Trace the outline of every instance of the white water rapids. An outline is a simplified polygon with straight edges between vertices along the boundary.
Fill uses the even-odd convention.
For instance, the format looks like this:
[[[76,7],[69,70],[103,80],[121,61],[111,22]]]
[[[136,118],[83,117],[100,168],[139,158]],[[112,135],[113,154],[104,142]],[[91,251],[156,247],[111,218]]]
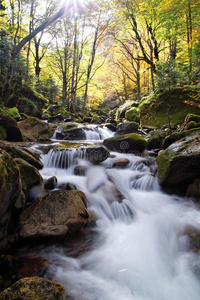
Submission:
[[[48,259],[52,264],[49,270],[48,278],[60,282],[65,286],[69,300],[187,300],[200,300],[200,257],[189,249],[189,239],[184,233],[185,229],[191,226],[200,229],[200,213],[193,202],[189,199],[164,194],[160,189],[155,174],[155,164],[152,157],[143,158],[131,155],[114,153],[116,158],[108,158],[100,167],[93,167],[86,161],[80,159],[80,163],[91,168],[87,176],[73,176],[71,165],[68,169],[63,169],[48,165],[40,172],[45,179],[53,175],[58,177],[58,186],[67,182],[74,184],[85,193],[89,203],[88,208],[94,212],[98,217],[97,225],[94,229],[98,234],[94,245],[85,253],[79,254],[76,258],[66,254],[64,248],[60,246],[47,248],[42,251],[42,256]],[[117,157],[127,158],[131,161],[126,169],[110,168]],[[113,187],[118,189],[124,197],[121,203],[117,201]]]

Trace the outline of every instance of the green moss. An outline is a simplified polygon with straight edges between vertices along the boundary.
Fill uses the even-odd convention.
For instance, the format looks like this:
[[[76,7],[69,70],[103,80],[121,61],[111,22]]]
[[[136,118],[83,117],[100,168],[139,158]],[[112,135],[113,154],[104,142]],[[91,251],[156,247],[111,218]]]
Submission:
[[[139,109],[137,107],[134,107],[130,108],[130,109],[126,111],[125,116],[125,117],[128,121],[132,121],[139,122]]]
[[[164,150],[158,155],[156,159],[158,166],[158,177],[161,182],[166,176],[172,160],[174,155],[173,156],[173,152],[168,150]]]
[[[126,134],[113,137],[106,139],[107,140],[111,140],[109,141],[116,140],[122,140],[128,138],[134,140],[139,140],[144,141],[144,138],[138,134],[136,133],[128,133],[130,134]]]
[[[69,124],[65,124],[63,127],[63,129],[68,130],[72,129],[73,128],[77,128],[78,126],[78,124],[74,123],[67,123]]]
[[[8,115],[12,117],[17,120],[21,119],[20,118],[20,115],[18,110],[17,107],[12,107],[14,108],[9,108],[4,110],[5,115]]]

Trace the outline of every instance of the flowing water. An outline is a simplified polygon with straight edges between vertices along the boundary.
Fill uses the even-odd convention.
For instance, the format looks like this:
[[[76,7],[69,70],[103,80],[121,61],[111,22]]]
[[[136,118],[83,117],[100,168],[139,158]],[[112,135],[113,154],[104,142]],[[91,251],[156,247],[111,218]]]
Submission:
[[[76,156],[76,163],[84,165],[88,168],[87,176],[77,176],[73,175],[74,162],[71,155],[77,150],[73,150],[69,155],[50,152],[43,159],[45,167],[41,172],[44,179],[56,174],[58,181],[58,187],[65,183],[72,183],[85,193],[88,200],[88,209],[92,210],[98,217],[97,225],[92,229],[96,234],[88,243],[88,250],[82,252],[77,249],[71,254],[62,246],[47,247],[42,252],[42,256],[48,259],[51,263],[47,277],[61,283],[65,286],[69,300],[170,300],[200,300],[200,261],[199,256],[190,250],[188,237],[184,233],[186,228],[191,226],[200,229],[200,213],[191,199],[182,198],[174,195],[167,195],[161,191],[157,181],[155,160],[151,157],[142,157],[120,153],[111,153],[113,158],[109,158],[99,166],[93,166],[80,154]],[[111,168],[116,158],[128,158],[130,162],[126,169]],[[62,162],[62,157],[66,159],[67,163]]]

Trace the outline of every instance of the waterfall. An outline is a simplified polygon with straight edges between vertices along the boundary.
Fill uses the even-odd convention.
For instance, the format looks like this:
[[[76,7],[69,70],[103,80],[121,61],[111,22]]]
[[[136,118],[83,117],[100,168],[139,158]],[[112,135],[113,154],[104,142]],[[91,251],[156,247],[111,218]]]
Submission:
[[[85,159],[85,149],[83,148],[76,149],[74,148],[69,148],[65,149],[51,149],[47,155],[44,155],[43,161],[45,169],[46,168],[58,168],[67,169],[77,164],[79,159]]]
[[[127,300],[200,300],[200,257],[189,249],[188,237],[184,233],[186,228],[192,226],[200,230],[200,212],[191,200],[172,195],[167,195],[161,191],[157,182],[154,158],[143,158],[128,154],[116,154],[102,163],[100,174],[95,176],[74,176],[72,172],[66,172],[63,168],[58,171],[57,166],[63,165],[62,160],[67,157],[68,164],[75,150],[67,153],[58,153],[58,158],[52,162],[51,175],[56,175],[59,183],[68,182],[74,184],[85,193],[88,201],[88,209],[92,210],[98,218],[97,225],[93,230],[97,234],[84,242],[87,250],[80,254],[78,248],[72,253],[67,251],[64,246],[45,247],[41,254],[51,262],[47,277],[60,282],[65,286],[68,300],[114,300],[118,299]],[[110,168],[116,158],[124,157],[126,155],[130,161],[129,167],[125,169]],[[46,174],[48,163],[45,161],[45,168],[40,171],[42,175]],[[98,189],[94,192],[88,188],[94,183]],[[121,200],[117,197],[121,194]]]
[[[103,140],[107,138],[111,137],[115,134],[105,126],[101,127],[96,125],[90,124],[91,125],[86,125],[88,126],[84,128],[84,131],[86,135],[86,140]]]

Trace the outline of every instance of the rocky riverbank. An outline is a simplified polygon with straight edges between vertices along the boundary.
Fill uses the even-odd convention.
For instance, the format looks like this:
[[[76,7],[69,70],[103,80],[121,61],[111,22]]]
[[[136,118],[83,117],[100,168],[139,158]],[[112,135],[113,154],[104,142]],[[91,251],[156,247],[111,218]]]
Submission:
[[[77,233],[94,223],[97,216],[87,209],[87,199],[83,192],[77,189],[75,185],[67,182],[58,187],[56,177],[45,179],[40,175],[40,171],[43,167],[40,156],[50,152],[54,155],[66,157],[64,165],[60,165],[61,168],[69,168],[68,162],[72,154],[77,163],[74,168],[74,175],[83,176],[87,173],[87,167],[78,164],[78,159],[84,156],[90,165],[102,165],[108,159],[114,159],[109,168],[126,168],[129,164],[129,160],[125,157],[126,153],[138,155],[142,157],[152,156],[156,158],[158,166],[158,177],[161,187],[172,193],[176,193],[190,197],[199,204],[200,190],[199,184],[200,178],[200,131],[198,115],[191,115],[186,117],[184,124],[174,131],[170,128],[164,128],[151,130],[147,128],[139,129],[139,124],[132,122],[125,122],[115,127],[112,123],[105,125],[115,131],[113,138],[104,139],[103,145],[99,142],[91,146],[81,146],[78,150],[58,145],[42,144],[37,147],[33,148],[33,142],[44,140],[48,141],[57,125],[52,126],[35,118],[29,118],[14,125],[19,134],[12,136],[9,126],[0,124],[6,132],[7,141],[1,140],[0,151],[0,215],[1,222],[0,239],[0,250],[2,254],[0,262],[0,277],[1,289],[6,289],[6,285],[3,278],[5,269],[15,265],[15,259],[9,252],[17,241],[23,241],[40,243],[43,239],[47,241],[64,238]],[[19,292],[23,285],[33,286],[39,283],[37,278],[34,284],[28,279],[0,294],[0,299],[6,299],[8,291],[12,293],[14,288]],[[69,136],[74,128],[61,126],[60,136]],[[42,276],[49,262],[39,261],[43,269],[33,274]],[[53,285],[50,299],[63,299],[63,289],[59,288],[59,298],[55,298]],[[199,244],[200,236],[196,231],[194,236],[190,234],[195,245]],[[74,140],[80,139],[80,127],[73,131]],[[113,158],[113,151],[124,153],[124,158]],[[157,172],[155,168],[151,170],[154,177]],[[114,186],[113,193],[120,195]],[[191,129],[191,123],[193,127],[195,121],[196,127]],[[24,138],[25,143],[21,142]],[[99,131],[94,128],[95,132]]]

